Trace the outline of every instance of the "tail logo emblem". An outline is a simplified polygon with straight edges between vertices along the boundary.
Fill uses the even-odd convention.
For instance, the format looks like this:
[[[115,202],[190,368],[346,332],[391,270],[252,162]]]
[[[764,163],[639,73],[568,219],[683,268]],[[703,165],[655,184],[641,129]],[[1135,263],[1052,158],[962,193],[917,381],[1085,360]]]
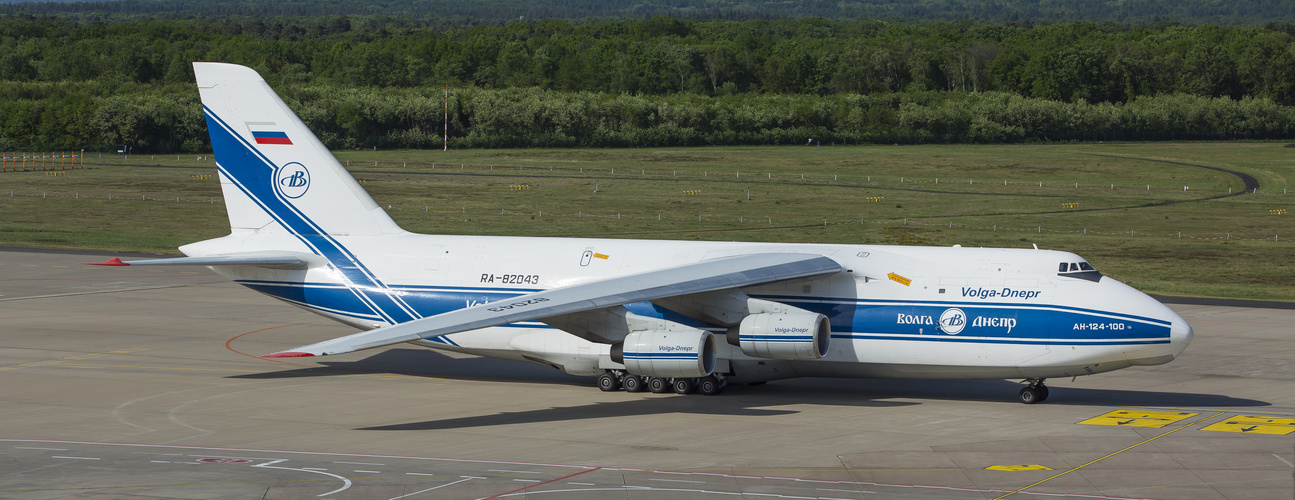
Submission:
[[[939,320],[939,329],[950,335],[955,335],[961,332],[966,325],[966,315],[960,308],[950,308],[943,312]]]
[[[276,176],[276,182],[278,191],[284,196],[288,198],[295,199],[300,197],[305,194],[309,187],[310,181],[309,171],[300,163],[293,162],[280,167]]]

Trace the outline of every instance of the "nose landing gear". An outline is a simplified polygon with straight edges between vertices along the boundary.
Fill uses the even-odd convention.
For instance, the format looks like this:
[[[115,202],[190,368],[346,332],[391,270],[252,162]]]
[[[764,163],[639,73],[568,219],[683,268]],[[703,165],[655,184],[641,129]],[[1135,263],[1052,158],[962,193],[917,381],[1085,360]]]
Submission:
[[[1025,404],[1033,404],[1045,401],[1049,395],[1049,391],[1044,382],[1045,379],[1040,378],[1038,379],[1027,379],[1025,382],[1030,384],[1021,390],[1018,395],[1019,401]]]

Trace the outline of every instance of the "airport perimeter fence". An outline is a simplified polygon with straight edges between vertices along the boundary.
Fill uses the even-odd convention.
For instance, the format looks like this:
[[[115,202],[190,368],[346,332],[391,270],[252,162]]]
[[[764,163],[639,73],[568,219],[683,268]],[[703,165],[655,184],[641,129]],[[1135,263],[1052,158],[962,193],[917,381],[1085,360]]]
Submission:
[[[479,221],[484,218],[501,217],[516,220],[542,220],[546,218],[572,219],[603,223],[613,221],[658,222],[670,225],[659,229],[661,233],[693,230],[709,232],[733,232],[755,230],[856,226],[882,226],[887,230],[902,230],[906,228],[1035,234],[1058,234],[1108,236],[1126,236],[1132,238],[1161,238],[1206,241],[1262,241],[1284,243],[1293,241],[1274,231],[1271,236],[1226,232],[1200,234],[1178,231],[1153,230],[1101,231],[1084,228],[1058,228],[1039,225],[1028,226],[991,224],[985,225],[934,221],[940,217],[829,219],[788,219],[773,215],[725,217],[710,217],[703,215],[680,217],[676,215],[615,212],[601,213],[578,211],[571,213],[498,209],[432,207],[428,205],[413,207],[387,205],[387,212],[422,213],[426,216],[472,217]],[[38,199],[164,203],[213,205],[218,201],[224,204],[223,197],[195,197],[151,195],[138,193],[24,192],[11,189],[0,193],[0,197]],[[1268,215],[1286,216],[1286,210],[1269,210]],[[213,179],[212,175],[193,175],[194,179]],[[648,230],[636,233],[652,233]]]

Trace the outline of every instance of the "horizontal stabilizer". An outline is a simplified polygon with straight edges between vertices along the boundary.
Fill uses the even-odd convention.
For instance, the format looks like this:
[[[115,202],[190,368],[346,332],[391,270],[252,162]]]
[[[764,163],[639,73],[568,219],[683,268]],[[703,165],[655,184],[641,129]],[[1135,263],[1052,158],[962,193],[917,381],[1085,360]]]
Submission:
[[[730,257],[537,292],[376,329],[268,355],[266,357],[294,357],[332,355],[489,327],[681,295],[743,287],[794,279],[808,279],[831,275],[841,271],[841,266],[832,259],[820,255],[800,254],[755,254]]]
[[[318,256],[295,252],[250,252],[244,253],[216,255],[197,257],[164,258],[158,259],[123,261],[118,258],[112,258],[104,262],[88,262],[82,263],[89,265],[116,266],[178,265],[219,266],[245,265],[279,269],[305,269],[311,267],[315,261],[324,262]]]

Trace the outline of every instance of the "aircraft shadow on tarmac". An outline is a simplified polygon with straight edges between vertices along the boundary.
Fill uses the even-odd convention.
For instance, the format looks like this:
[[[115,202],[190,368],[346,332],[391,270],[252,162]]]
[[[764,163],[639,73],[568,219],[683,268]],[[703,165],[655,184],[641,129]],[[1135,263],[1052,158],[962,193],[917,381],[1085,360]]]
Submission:
[[[888,401],[893,399],[978,401],[1017,404],[1015,396],[1021,385],[1012,380],[945,380],[800,378],[776,381],[758,386],[731,383],[719,397],[644,394],[642,398],[624,401],[456,419],[420,422],[368,428],[363,430],[429,430],[662,413],[682,413],[744,415],[775,415],[797,412],[793,410],[772,410],[759,407],[800,404],[871,407],[889,407],[922,404],[918,401]],[[592,378],[573,376],[536,364],[480,357],[453,358],[434,351],[418,349],[389,349],[360,360],[322,362],[324,367],[238,375],[229,378],[268,379],[386,373],[409,376],[498,382],[582,386],[597,392]],[[1053,386],[1047,404],[1060,405],[1206,408],[1270,406],[1268,402],[1214,394],[1095,389]]]
[[[748,396],[740,398],[720,397],[661,395],[647,393],[641,396],[625,394],[633,399],[612,402],[602,401],[590,404],[473,416],[359,428],[354,430],[441,430],[550,422],[569,422],[592,419],[641,416],[660,414],[722,415],[733,416],[774,416],[800,413],[800,410],[761,408],[787,404],[820,403],[816,401],[782,401]],[[889,407],[914,405],[918,403],[876,401],[858,399],[850,401],[834,401],[828,404],[867,407]]]

